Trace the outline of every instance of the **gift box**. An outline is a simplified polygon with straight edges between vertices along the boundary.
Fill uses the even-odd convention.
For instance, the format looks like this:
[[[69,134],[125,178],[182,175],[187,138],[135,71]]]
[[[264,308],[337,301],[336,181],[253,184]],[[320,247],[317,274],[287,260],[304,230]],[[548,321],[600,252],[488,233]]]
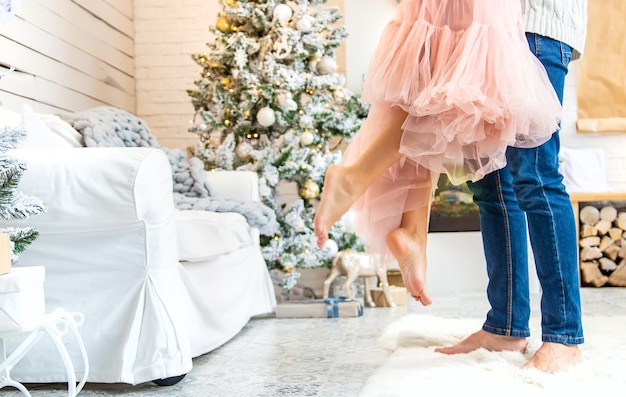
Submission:
[[[407,291],[405,287],[400,287],[393,285],[389,285],[389,292],[394,302],[397,306],[406,305],[408,296]],[[375,287],[371,289],[371,293],[372,299],[377,307],[388,307],[390,306],[386,298],[382,287]]]
[[[45,269],[43,266],[21,267],[12,267],[11,272],[0,276],[0,332],[9,331],[14,331],[32,328],[37,325],[45,311],[44,282]]]
[[[349,317],[357,317],[363,315],[363,304],[360,300],[348,299],[344,297],[338,298],[330,298],[322,300],[305,300],[281,303],[277,305],[275,310],[276,318],[326,318]]]
[[[11,271],[11,254],[10,239],[9,234],[5,233],[0,233],[0,275],[6,274]]]
[[[405,287],[403,280],[402,275],[400,270],[389,270],[388,269],[387,274],[388,285],[394,285],[400,287]]]

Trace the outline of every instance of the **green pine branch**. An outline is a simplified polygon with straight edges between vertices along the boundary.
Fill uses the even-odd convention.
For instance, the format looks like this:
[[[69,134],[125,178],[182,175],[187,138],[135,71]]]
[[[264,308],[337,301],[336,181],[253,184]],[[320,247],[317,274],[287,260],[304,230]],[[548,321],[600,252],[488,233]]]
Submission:
[[[31,227],[19,228],[8,227],[6,228],[1,228],[0,232],[9,234],[10,241],[13,243],[13,253],[21,253],[25,251],[26,247],[36,240],[39,234],[37,230]]]

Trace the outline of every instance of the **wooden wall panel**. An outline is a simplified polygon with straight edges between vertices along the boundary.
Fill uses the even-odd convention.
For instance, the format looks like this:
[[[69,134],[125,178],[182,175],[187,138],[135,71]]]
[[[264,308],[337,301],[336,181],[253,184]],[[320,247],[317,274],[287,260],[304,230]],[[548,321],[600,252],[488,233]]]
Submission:
[[[19,111],[23,102],[31,103],[36,111],[76,111],[99,105],[112,105],[134,113],[136,108],[135,91],[134,32],[131,2],[119,0],[26,0],[17,12],[14,22],[0,25],[0,65],[6,68],[13,66],[17,70],[7,74],[0,82],[0,98],[7,109]]]

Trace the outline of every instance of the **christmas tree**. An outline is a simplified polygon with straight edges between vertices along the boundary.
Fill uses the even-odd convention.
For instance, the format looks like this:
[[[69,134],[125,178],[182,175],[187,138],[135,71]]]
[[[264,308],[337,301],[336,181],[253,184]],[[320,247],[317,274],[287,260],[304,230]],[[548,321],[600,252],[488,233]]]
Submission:
[[[20,179],[27,167],[25,163],[9,156],[6,152],[13,148],[26,137],[26,132],[23,128],[7,126],[0,126],[0,220],[25,220],[46,210],[44,204],[39,199],[26,195],[17,189]],[[31,227],[16,228],[12,227],[0,228],[0,233],[8,233],[11,244],[11,263],[15,264],[18,259],[17,253],[23,252],[38,236],[37,230]]]
[[[196,112],[190,131],[198,136],[199,142],[193,153],[204,161],[207,169],[254,170],[259,174],[261,200],[276,212],[281,229],[275,236],[262,236],[262,250],[269,267],[287,270],[325,266],[338,250],[349,248],[363,250],[362,242],[340,220],[331,231],[329,244],[323,250],[317,249],[313,232],[313,217],[321,193],[326,168],[341,159],[340,144],[350,141],[367,115],[368,105],[345,87],[345,77],[337,72],[336,50],[347,36],[345,28],[337,23],[342,19],[337,7],[325,6],[326,0],[219,0],[222,9],[214,26],[209,27],[215,35],[215,41],[207,44],[208,52],[193,55],[193,59],[202,67],[201,77],[195,83],[197,89],[188,91]],[[276,187],[290,183],[296,185],[300,197],[291,203],[280,202]]]
[[[15,147],[26,138],[27,133],[24,128],[5,125],[4,120],[0,120],[0,220],[25,220],[32,216],[46,211],[45,205],[37,198],[25,195],[17,189],[20,179],[27,167],[25,163],[9,156],[7,152]],[[10,250],[11,264],[17,263],[19,254],[39,236],[37,230],[31,227],[16,228],[12,227],[0,227],[0,233],[8,234],[10,242]],[[21,1],[10,1],[0,2],[0,22],[13,22],[15,10],[21,6]],[[14,67],[10,66],[9,72],[14,71]],[[5,77],[5,74],[0,74],[0,80]],[[2,102],[0,97],[0,107]]]

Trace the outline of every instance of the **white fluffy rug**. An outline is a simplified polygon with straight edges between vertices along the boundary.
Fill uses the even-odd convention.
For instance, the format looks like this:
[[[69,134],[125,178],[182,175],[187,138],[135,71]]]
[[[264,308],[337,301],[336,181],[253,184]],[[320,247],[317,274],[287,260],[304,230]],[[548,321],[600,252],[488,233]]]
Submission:
[[[433,352],[435,347],[452,345],[480,328],[483,320],[471,319],[448,319],[408,314],[388,327],[378,341],[380,345],[390,351],[390,355],[381,368],[376,371],[361,390],[360,397],[425,396],[524,396],[529,397],[546,396],[555,397],[570,396],[601,397],[626,396],[626,317],[585,317],[584,323],[586,344],[582,345],[583,363],[567,371],[551,375],[535,370],[520,369],[540,345],[539,319],[535,319],[531,326],[532,333],[526,353],[502,352],[491,352],[481,349],[465,355],[446,355]]]

